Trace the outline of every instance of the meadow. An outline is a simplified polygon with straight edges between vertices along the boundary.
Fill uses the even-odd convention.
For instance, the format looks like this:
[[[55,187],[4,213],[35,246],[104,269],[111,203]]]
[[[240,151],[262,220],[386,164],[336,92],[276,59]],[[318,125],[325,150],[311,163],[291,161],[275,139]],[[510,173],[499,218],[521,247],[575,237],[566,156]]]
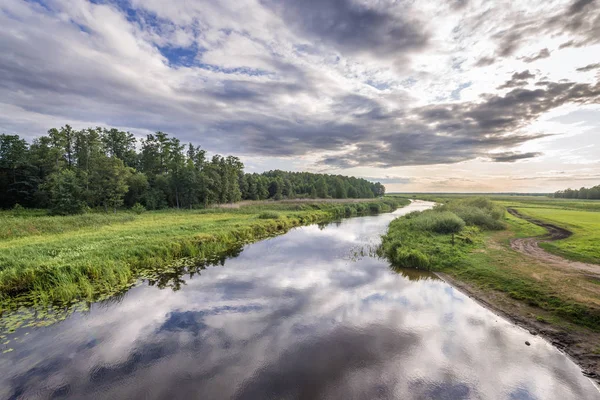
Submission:
[[[498,201],[502,205],[516,209],[519,213],[543,222],[550,223],[570,231],[574,234],[566,239],[552,242],[540,243],[541,247],[550,252],[572,260],[600,264],[600,202],[594,201],[552,199],[551,201],[531,203],[527,200],[515,201]]]
[[[408,200],[386,198],[348,203],[323,202],[299,203],[278,203],[251,205],[234,209],[169,210],[140,213],[120,212],[113,214],[98,213],[69,216],[49,216],[41,211],[20,210],[0,212],[0,304],[5,308],[12,307],[14,303],[26,301],[36,304],[51,302],[65,303],[81,299],[94,300],[112,295],[129,287],[140,278],[155,277],[172,262],[184,258],[195,264],[210,262],[241,248],[244,244],[282,233],[297,226],[361,214],[391,211],[399,206],[408,204]]]

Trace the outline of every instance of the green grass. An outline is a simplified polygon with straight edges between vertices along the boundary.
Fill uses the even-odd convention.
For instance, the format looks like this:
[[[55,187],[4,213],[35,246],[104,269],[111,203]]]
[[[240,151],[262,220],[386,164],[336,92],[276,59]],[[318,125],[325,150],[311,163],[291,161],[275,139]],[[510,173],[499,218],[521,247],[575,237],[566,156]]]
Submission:
[[[45,210],[28,210],[24,212],[0,211],[0,240],[39,235],[64,233],[83,228],[97,228],[116,223],[121,223],[133,221],[136,217],[134,213],[126,212],[121,212],[116,214],[110,213],[92,213],[80,215],[68,216],[49,216]]]
[[[411,267],[422,269],[438,269],[453,266],[462,261],[478,240],[480,236],[480,229],[496,228],[502,225],[500,221],[504,213],[489,200],[481,198],[474,198],[461,200],[453,200],[445,204],[423,212],[415,212],[396,219],[390,223],[387,233],[383,236],[380,253],[385,255],[394,266]],[[471,217],[476,214],[476,218],[464,220],[457,213]]]
[[[535,196],[529,195],[502,195],[492,194],[483,196],[479,194],[457,194],[441,193],[429,194],[419,193],[417,194],[391,194],[388,196],[392,197],[418,199],[437,202],[444,203],[459,199],[480,198],[484,197],[493,201],[503,206],[513,206],[526,204],[529,207],[544,207],[591,211],[600,211],[600,200],[589,200],[569,199],[555,198],[544,195],[539,195]]]
[[[537,225],[531,223],[521,218],[516,217],[506,212],[505,217],[505,221],[509,224],[511,228],[514,233],[514,237],[518,238],[522,238],[542,236],[548,233],[545,229]]]
[[[244,207],[237,209],[215,209],[182,211],[174,210],[148,212],[138,215],[126,212],[114,214],[88,214],[66,217],[54,217],[38,215],[15,215],[5,211],[0,217],[4,223],[0,236],[0,300],[3,308],[11,307],[17,297],[34,303],[67,302],[77,299],[92,300],[122,291],[141,277],[155,276],[170,263],[180,258],[191,257],[196,264],[211,261],[239,248],[244,244],[284,232],[294,227],[372,211],[390,211],[409,202],[388,198],[360,203],[341,204],[331,203],[289,204],[274,204]],[[270,218],[260,217],[269,213]]]
[[[577,210],[554,208],[530,208],[518,207],[517,210],[521,213],[539,220],[551,223],[569,230],[574,233],[571,237],[557,241],[544,243],[540,243],[540,246],[551,252],[565,257],[574,260],[592,263],[600,264],[600,212]]]

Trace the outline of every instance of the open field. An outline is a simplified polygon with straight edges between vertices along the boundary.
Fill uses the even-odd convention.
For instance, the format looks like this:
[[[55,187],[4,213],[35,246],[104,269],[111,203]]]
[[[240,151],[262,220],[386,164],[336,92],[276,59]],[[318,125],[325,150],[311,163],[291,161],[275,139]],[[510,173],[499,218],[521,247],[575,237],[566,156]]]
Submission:
[[[287,231],[293,227],[357,214],[389,211],[409,201],[380,199],[342,204],[316,201],[304,204],[272,203],[234,209],[170,210],[144,213],[140,215],[125,212],[114,214],[89,214],[61,217],[42,216],[35,212],[5,212],[0,215],[0,292],[4,303],[23,295],[35,302],[58,301],[64,302],[76,299],[94,299],[115,293],[129,286],[138,278],[154,274],[171,261],[184,257],[192,257],[194,263],[200,264],[241,248],[243,244]]]
[[[583,209],[561,208],[561,204],[551,207],[532,207],[525,203],[515,203],[509,205],[524,215],[541,221],[550,223],[565,229],[573,233],[572,236],[562,240],[550,242],[540,243],[541,247],[551,252],[573,260],[592,263],[600,264],[600,212],[596,211],[585,211]]]
[[[600,211],[600,201],[596,200],[583,200],[556,198],[539,195],[535,196],[521,195],[498,195],[492,194],[488,195],[472,194],[450,194],[446,193],[420,194],[392,194],[387,197],[414,198],[431,201],[443,202],[455,199],[482,197],[488,198],[505,206],[521,206],[541,208],[547,207],[552,208],[570,209],[592,211]]]

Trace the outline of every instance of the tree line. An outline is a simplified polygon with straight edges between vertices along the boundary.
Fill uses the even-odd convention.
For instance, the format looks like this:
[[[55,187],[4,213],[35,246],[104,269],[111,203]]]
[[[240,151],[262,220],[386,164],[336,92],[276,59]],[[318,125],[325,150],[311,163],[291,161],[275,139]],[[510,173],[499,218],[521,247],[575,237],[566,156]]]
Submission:
[[[555,198],[580,199],[600,199],[600,185],[589,188],[582,187],[579,189],[571,189],[561,190],[554,193]]]
[[[17,206],[32,208],[47,208],[54,214],[74,214],[97,208],[115,211],[123,207],[143,207],[147,209],[180,208],[202,208],[212,204],[236,202],[244,199],[255,200],[294,198],[371,198],[385,194],[385,186],[359,178],[302,172],[271,171],[263,173],[244,173],[244,166],[238,157],[215,155],[209,158],[205,150],[191,143],[185,145],[178,139],[159,131],[138,141],[133,134],[113,128],[109,129],[99,127],[78,130],[66,125],[59,129],[50,129],[47,134],[35,139],[30,143],[16,135],[0,134],[0,208],[9,208]]]

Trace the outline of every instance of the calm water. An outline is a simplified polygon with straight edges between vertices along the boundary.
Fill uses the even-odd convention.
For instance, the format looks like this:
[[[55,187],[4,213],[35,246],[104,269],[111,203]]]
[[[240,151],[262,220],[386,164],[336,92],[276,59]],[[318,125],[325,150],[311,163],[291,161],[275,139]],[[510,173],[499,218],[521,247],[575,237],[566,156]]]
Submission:
[[[282,236],[247,246],[238,257],[227,260],[224,266],[209,267],[192,278],[184,277],[180,290],[143,285],[132,290],[119,300],[93,306],[88,313],[77,313],[58,324],[28,333],[16,332],[20,339],[11,344],[15,351],[0,355],[0,398],[57,398],[240,399],[395,399],[600,399],[598,391],[571,361],[543,340],[499,318],[447,284],[426,274],[392,272],[387,263],[368,254],[394,215],[385,215],[355,218],[324,227],[312,226],[296,229]],[[430,203],[418,202],[397,211],[395,215],[429,207]]]

